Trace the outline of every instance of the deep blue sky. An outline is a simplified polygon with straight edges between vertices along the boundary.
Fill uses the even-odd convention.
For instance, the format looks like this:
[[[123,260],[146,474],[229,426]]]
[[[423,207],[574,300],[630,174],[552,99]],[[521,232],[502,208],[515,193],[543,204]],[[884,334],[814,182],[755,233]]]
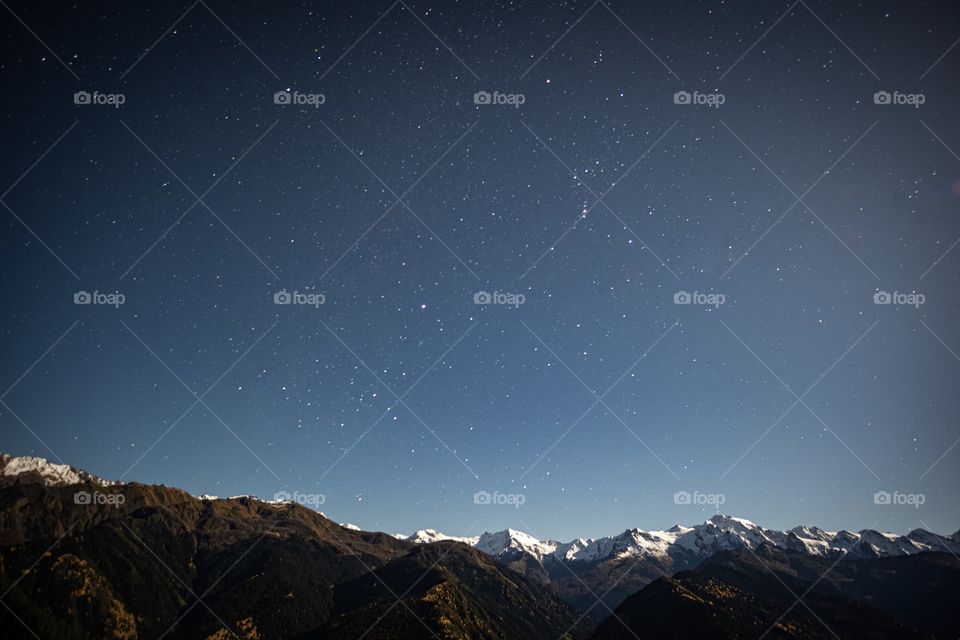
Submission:
[[[59,459],[106,477],[178,486],[197,494],[323,493],[328,516],[395,533],[431,526],[455,535],[512,527],[559,539],[701,521],[716,509],[673,504],[677,490],[724,495],[722,510],[777,528],[813,523],[828,528],[955,531],[960,525],[960,431],[958,285],[960,218],[960,128],[957,121],[960,11],[953,3],[755,3],[691,2],[678,9],[655,3],[506,3],[262,3],[260,7],[213,2],[145,8],[111,3],[54,8],[14,1],[2,28],[3,208],[0,212],[0,349],[0,451]],[[321,307],[272,304],[281,288],[326,295]],[[326,96],[320,108],[273,104],[281,88]],[[77,290],[123,293],[121,308],[72,303]],[[73,104],[80,90],[124,94],[123,108]],[[673,104],[678,90],[724,94],[721,108]],[[923,507],[874,505],[876,490],[925,495]],[[923,293],[921,307],[873,304],[877,290]],[[673,304],[680,290],[724,294],[721,308]],[[473,304],[479,290],[523,293],[522,307]],[[480,90],[524,94],[522,107],[473,104]],[[524,495],[523,507],[474,505],[480,490]],[[879,90],[924,94],[923,106],[873,104]]]

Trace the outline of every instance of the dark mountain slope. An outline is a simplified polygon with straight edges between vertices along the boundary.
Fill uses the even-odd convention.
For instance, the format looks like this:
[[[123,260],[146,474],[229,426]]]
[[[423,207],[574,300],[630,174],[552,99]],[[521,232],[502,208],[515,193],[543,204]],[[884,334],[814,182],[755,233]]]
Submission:
[[[295,504],[272,504],[249,498],[203,501],[173,488],[135,484],[105,486],[92,479],[70,486],[52,486],[29,474],[0,478],[0,593],[5,593],[0,619],[5,638],[34,638],[27,627],[43,639],[118,638],[341,638],[358,637],[381,615],[382,621],[367,638],[410,638],[523,638],[557,640],[580,615],[544,588],[465,545],[454,542],[420,547],[385,534],[356,531],[340,526],[316,512]],[[76,504],[74,495],[81,491],[123,495],[119,506]],[[381,580],[400,596],[412,586],[400,606]],[[570,637],[584,638],[590,629],[578,628]]]
[[[759,637],[766,633],[766,638],[903,638],[956,637],[960,627],[953,608],[960,591],[960,560],[946,554],[929,553],[905,557],[868,559],[840,562],[764,546],[755,552],[739,551],[718,553],[696,569],[655,581],[623,602],[615,611],[620,620],[610,617],[596,630],[591,640],[607,640],[638,637],[677,638],[700,637],[731,638]]]
[[[389,563],[372,575],[364,575],[338,588],[336,594],[337,617],[331,624],[332,638],[357,638],[388,611],[402,610],[404,615],[395,622],[409,624],[428,633],[412,614],[416,614],[439,638],[468,638],[480,640],[508,640],[514,638],[542,638],[554,640],[586,637],[590,630],[585,624],[576,624],[581,615],[574,608],[558,599],[546,588],[521,576],[481,552],[457,542],[440,542],[419,547]],[[398,629],[385,628],[381,622],[367,638],[396,638]]]

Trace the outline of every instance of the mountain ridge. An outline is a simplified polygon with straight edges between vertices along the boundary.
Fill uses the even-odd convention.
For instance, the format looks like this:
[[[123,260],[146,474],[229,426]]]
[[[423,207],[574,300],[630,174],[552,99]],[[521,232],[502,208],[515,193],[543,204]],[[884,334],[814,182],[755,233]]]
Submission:
[[[360,531],[340,525],[314,510],[291,501],[265,501],[245,496],[223,499],[202,499],[176,488],[132,482],[106,485],[67,466],[33,460],[22,462],[7,456],[0,459],[0,591],[4,596],[0,627],[9,640],[61,640],[170,638],[186,640],[348,638],[407,640],[424,637],[553,640],[562,637],[584,640],[594,626],[572,606],[543,585],[514,572],[489,555],[457,542],[417,546],[385,533]],[[108,502],[89,498],[91,494],[114,499]]]
[[[502,556],[517,552],[525,553],[542,562],[548,559],[567,561],[595,561],[613,557],[646,556],[678,556],[691,553],[704,558],[719,551],[734,549],[755,549],[765,543],[780,548],[804,552],[813,555],[834,558],[839,556],[868,557],[907,555],[929,551],[950,552],[955,550],[960,539],[960,531],[948,536],[917,528],[903,535],[870,529],[829,531],[813,526],[800,525],[784,531],[764,528],[744,518],[718,513],[700,524],[689,526],[678,524],[666,530],[627,529],[620,534],[596,538],[578,538],[569,542],[538,539],[524,532],[511,529],[468,537],[450,536],[432,529],[419,530],[403,539],[409,542],[424,544],[442,540],[455,540],[467,543],[491,555]]]
[[[695,558],[705,558],[719,551],[738,549],[755,549],[763,542],[781,548],[826,557],[873,557],[909,555],[926,551],[954,552],[960,542],[960,530],[948,536],[918,528],[902,535],[865,529],[855,532],[846,530],[828,531],[812,525],[799,525],[785,531],[765,528],[745,518],[718,513],[700,524],[688,526],[678,523],[666,530],[627,529],[617,535],[594,538],[577,538],[568,542],[539,538],[523,531],[510,528],[474,536],[454,536],[432,529],[420,529],[409,535],[392,534],[399,539],[419,545],[451,540],[464,543],[494,557],[502,558],[524,553],[540,563],[548,560],[595,562],[615,558],[639,557],[680,558],[688,565]],[[100,478],[78,468],[32,456],[14,456],[2,453],[0,457],[0,476],[11,477],[23,475],[33,476],[48,486],[67,486],[89,481],[104,487],[122,484]],[[269,504],[287,504],[290,500],[265,500],[250,494],[225,499],[247,498]],[[225,500],[215,496],[195,496],[204,501]]]

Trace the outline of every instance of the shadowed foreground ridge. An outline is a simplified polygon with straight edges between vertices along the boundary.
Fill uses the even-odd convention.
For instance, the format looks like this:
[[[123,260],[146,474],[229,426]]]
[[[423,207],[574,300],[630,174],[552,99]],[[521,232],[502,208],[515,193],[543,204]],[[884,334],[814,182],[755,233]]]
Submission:
[[[27,627],[42,638],[269,638],[356,638],[368,631],[366,638],[545,638],[585,638],[590,629],[575,626],[580,613],[552,593],[468,546],[454,542],[421,547],[383,534],[345,529],[316,512],[295,504],[272,504],[251,498],[203,501],[177,489],[133,483],[108,488],[89,478],[70,486],[49,486],[28,474],[0,479],[0,592],[7,592],[0,618],[5,638],[33,638]],[[125,497],[120,506],[74,504],[77,491],[116,491]]]

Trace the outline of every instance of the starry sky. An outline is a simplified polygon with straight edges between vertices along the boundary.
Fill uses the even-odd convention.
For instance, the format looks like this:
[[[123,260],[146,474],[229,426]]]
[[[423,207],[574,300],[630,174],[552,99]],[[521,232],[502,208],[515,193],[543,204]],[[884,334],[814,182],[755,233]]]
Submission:
[[[696,523],[719,510],[779,528],[811,523],[827,528],[955,531],[960,525],[960,394],[960,328],[957,299],[960,247],[959,7],[953,2],[457,2],[243,3],[187,0],[142,7],[121,3],[4,3],[0,70],[4,145],[0,175],[0,451],[67,462],[103,477],[179,486],[195,494],[323,495],[321,510],[337,520],[392,533],[430,527],[460,536],[511,527],[556,540]],[[924,497],[922,506],[874,504],[878,491]],[[508,504],[474,504],[476,492],[495,493]],[[77,292],[98,293],[92,304],[75,304]],[[297,293],[293,304],[275,304],[277,292]],[[478,292],[498,293],[490,304],[474,303]],[[676,504],[675,493],[686,491],[696,504]]]

